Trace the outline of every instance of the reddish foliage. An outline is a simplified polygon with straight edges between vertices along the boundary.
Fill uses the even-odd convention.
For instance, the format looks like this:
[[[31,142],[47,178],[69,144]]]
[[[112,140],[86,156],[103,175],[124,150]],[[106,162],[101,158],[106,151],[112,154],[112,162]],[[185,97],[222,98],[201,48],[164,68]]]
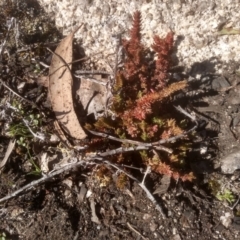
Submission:
[[[141,41],[141,13],[138,11],[133,14],[133,25],[130,31],[130,40],[123,39],[122,43],[125,53],[125,57],[123,67],[117,71],[116,78],[116,83],[113,90],[116,94],[113,99],[112,110],[116,116],[116,120],[103,119],[99,120],[95,125],[98,129],[107,128],[117,136],[124,138],[129,138],[129,136],[135,140],[151,142],[158,141],[160,137],[164,140],[182,133],[182,130],[171,116],[171,113],[166,113],[165,109],[171,101],[164,101],[169,98],[172,94],[186,87],[186,81],[180,81],[175,83],[169,84],[169,70],[171,66],[171,55],[173,48],[173,32],[168,33],[164,39],[154,35],[154,43],[151,47],[155,53],[156,57],[155,59],[152,53],[149,49],[145,48]],[[165,155],[163,161],[152,166],[152,170],[161,174],[166,174],[171,176],[175,179],[191,180],[191,175],[181,175],[177,168],[171,167],[170,163],[171,156]],[[143,156],[141,161],[146,163],[146,159],[151,159],[150,153],[147,153],[144,160]]]
[[[154,36],[154,43],[152,46],[153,50],[157,53],[157,60],[156,60],[154,76],[153,75],[152,81],[158,81],[158,88],[162,88],[166,86],[166,81],[168,72],[171,65],[170,63],[171,61],[171,55],[173,48],[173,36],[174,36],[173,32],[169,32],[165,38],[161,38],[158,36]]]

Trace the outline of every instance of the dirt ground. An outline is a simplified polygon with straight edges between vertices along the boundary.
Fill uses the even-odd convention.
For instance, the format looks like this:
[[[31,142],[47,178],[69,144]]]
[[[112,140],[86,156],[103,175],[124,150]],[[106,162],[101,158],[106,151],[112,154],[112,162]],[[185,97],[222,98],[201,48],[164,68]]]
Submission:
[[[7,239],[151,239],[173,240],[194,239],[240,239],[239,171],[234,171],[230,174],[224,174],[221,170],[221,159],[238,149],[240,132],[239,126],[240,120],[239,110],[240,104],[239,84],[240,80],[239,64],[234,62],[223,63],[214,58],[206,62],[196,63],[191,68],[173,72],[176,77],[186,77],[190,84],[186,93],[177,95],[182,107],[195,116],[199,123],[192,149],[187,157],[196,178],[193,182],[174,181],[150,171],[145,180],[145,185],[152,194],[164,213],[159,212],[136,181],[129,180],[121,190],[114,180],[118,172],[112,168],[108,168],[112,181],[97,178],[96,165],[80,166],[65,172],[4,202],[0,203],[0,240]],[[51,54],[45,47],[54,48],[62,37],[35,1],[23,1],[17,8],[8,1],[0,14],[0,44],[6,39],[5,50],[1,52],[0,67],[0,100],[0,159],[4,159],[10,139],[16,138],[16,144],[4,167],[0,172],[0,199],[41,177],[40,162],[43,153],[48,152],[53,161],[69,156],[75,158],[74,154],[57,140],[48,139],[44,141],[34,138],[22,126],[22,119],[30,117],[36,121],[36,131],[54,136],[53,121],[55,117],[47,101],[47,89],[35,84],[39,75],[47,75],[48,71],[40,62],[49,65]],[[8,32],[12,16],[19,24],[19,35],[16,35],[14,24]],[[143,174],[133,169],[132,174],[141,182]],[[221,76],[214,71],[217,67],[222,69]],[[6,87],[7,86],[25,99],[22,99]],[[31,26],[30,30],[25,26]]]

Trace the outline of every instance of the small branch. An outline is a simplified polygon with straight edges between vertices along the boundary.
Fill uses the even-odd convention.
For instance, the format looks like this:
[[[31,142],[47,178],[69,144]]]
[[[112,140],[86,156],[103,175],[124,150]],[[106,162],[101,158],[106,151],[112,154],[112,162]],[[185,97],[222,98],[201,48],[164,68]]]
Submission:
[[[10,21],[10,23],[8,27],[7,33],[5,39],[1,45],[0,48],[0,63],[2,60],[2,54],[4,51],[5,46],[10,33],[10,29],[11,29],[15,20],[15,19],[13,16]]]
[[[147,174],[151,172],[151,167],[148,165],[144,175],[143,179],[141,183],[141,184],[145,185],[144,184]]]
[[[101,221],[100,223],[99,219],[96,214],[95,205],[94,198],[92,197],[91,196],[89,200],[90,202],[90,206],[92,214],[91,221],[97,223],[97,224],[101,224]]]
[[[26,126],[35,138],[37,138],[43,141],[45,141],[45,137],[44,134],[40,133],[41,134],[37,133],[34,133],[30,127],[27,120],[23,119],[23,121]]]
[[[87,70],[76,70],[75,73],[81,75],[110,75],[112,74],[106,71],[102,71],[90,70],[91,71]]]
[[[61,56],[55,52],[54,52],[50,49],[47,47],[46,49],[51,53],[54,55],[56,55],[60,60],[63,64],[63,65],[56,69],[52,74],[52,75],[57,72],[60,68],[65,67],[67,68],[71,75],[72,75],[72,72],[68,63],[64,60],[62,56]],[[64,73],[63,71],[62,76]]]
[[[143,190],[146,194],[149,199],[155,206],[162,216],[164,218],[166,217],[160,205],[159,205],[154,197],[144,184],[144,179],[143,182],[139,182],[136,178],[131,175],[123,170],[122,168],[100,157],[95,156],[93,157],[88,157],[76,163],[72,163],[65,166],[59,169],[55,170],[51,172],[47,175],[43,175],[43,177],[39,179],[28,184],[12,193],[0,199],[0,203],[2,203],[15,197],[20,194],[24,192],[28,192],[29,191],[35,187],[39,186],[39,185],[44,183],[64,172],[68,171],[74,168],[85,165],[93,164],[93,161],[96,160],[100,161],[106,164],[111,166],[127,175],[130,178],[138,183],[138,184]],[[145,177],[148,172],[148,168],[146,172],[145,173]]]
[[[60,174],[67,171],[84,164],[85,162],[86,164],[85,160],[83,161],[82,159],[82,161],[75,163],[70,164],[62,168],[52,172],[50,173],[51,174],[45,175],[41,178],[30,183],[12,193],[0,199],[0,203],[2,203],[15,197],[20,194],[24,192],[28,192],[29,191],[33,188],[39,186],[39,185],[44,183],[55,177]]]
[[[240,197],[239,195],[237,200],[232,207],[229,208],[232,210],[238,205],[240,198]]]
[[[3,169],[3,168],[7,162],[7,161],[13,150],[15,146],[16,141],[15,139],[11,139],[9,142],[5,155],[2,161],[0,161],[0,175],[1,173]]]
[[[180,106],[174,106],[176,110],[177,110],[192,120],[192,121],[197,122],[195,117],[188,113]]]
[[[98,80],[94,78],[86,77],[88,78],[84,77],[84,80],[87,80],[101,85],[105,86],[108,84],[106,82]],[[83,77],[75,74],[73,75],[77,78],[81,78]]]
[[[131,224],[127,222],[127,225],[129,228],[131,230],[141,237],[143,240],[147,240],[149,238],[146,238],[139,232],[130,225]]]
[[[93,56],[86,57],[76,60],[73,61],[68,63],[58,54],[54,52],[49,48],[47,47],[46,49],[51,53],[54,55],[58,56],[59,58],[63,63],[64,64],[57,69],[55,70],[57,71],[61,68],[65,66],[66,66],[71,73],[72,75],[72,73],[69,66],[70,65],[74,63],[87,60],[94,56],[95,56],[102,53],[103,51],[97,53],[92,55]],[[55,73],[54,71],[53,75]],[[48,67],[49,69],[49,66]]]
[[[186,137],[189,133],[194,131],[198,126],[199,125],[195,125],[195,126],[190,129],[190,130],[183,132],[183,133],[173,137],[167,139],[163,139],[152,143],[153,148],[154,147],[160,144],[175,142],[176,140]]]
[[[195,122],[196,125],[190,129],[184,132],[183,133],[173,137],[167,139],[163,139],[159,141],[157,141],[151,144],[154,146],[159,145],[157,144],[162,144],[167,143],[174,142],[179,139],[184,137],[188,134],[192,132],[197,129],[198,125],[198,123],[195,117],[185,111],[181,106],[177,106],[177,107],[175,106],[176,109],[183,114],[189,118],[194,122]]]
[[[190,129],[178,135],[167,139],[163,139],[155,142],[147,143],[142,142],[138,141],[131,140],[125,139],[121,139],[110,135],[105,133],[102,133],[90,130],[86,130],[88,131],[94,135],[104,137],[109,139],[112,140],[124,143],[127,143],[140,146],[145,147],[148,149],[152,147],[158,150],[162,150],[172,154],[173,150],[164,146],[162,146],[162,144],[174,142],[179,139],[186,137],[189,133],[194,131],[198,126],[198,123],[194,117],[193,117],[184,110],[179,106],[176,108],[196,123],[196,125]]]
[[[146,194],[147,198],[153,203],[154,206],[155,204],[155,208],[159,211],[163,218],[166,218],[166,216],[163,212],[162,208],[161,207],[157,202],[153,195],[151,193],[142,182],[139,182],[138,179],[137,179],[125,171],[120,167],[115,164],[112,163],[106,160],[103,160],[104,163],[113,167],[121,172],[122,172],[128,176],[130,178],[138,183],[138,184],[143,190]]]
[[[122,147],[115,149],[107,151],[103,153],[97,153],[96,156],[104,157],[109,156],[116,154],[118,154],[127,152],[138,151],[147,150],[150,148],[146,146],[136,146],[134,147]]]
[[[111,84],[111,88],[112,87],[114,86],[117,73],[117,71],[119,63],[119,55],[121,43],[122,37],[122,33],[117,34],[112,36],[116,38],[116,43],[115,58],[115,64],[113,72],[113,80]]]
[[[130,140],[124,140],[113,137],[103,133],[98,133],[91,130],[92,134],[96,134],[97,136],[108,137],[113,140],[118,141],[125,143],[130,143],[139,146],[131,147],[126,148],[122,147],[101,153],[98,153],[93,156],[84,158],[84,159],[76,163],[73,163],[56,170],[55,170],[47,175],[44,175],[42,178],[32,182],[12,193],[4,198],[0,199],[0,203],[8,200],[16,196],[25,191],[28,191],[37,186],[44,183],[62,173],[72,169],[79,166],[84,165],[93,164],[93,160],[99,160],[106,164],[107,164],[124,173],[130,178],[138,183],[138,184],[143,190],[146,194],[150,201],[154,204],[156,208],[161,214],[164,218],[166,217],[160,205],[159,205],[154,197],[144,184],[146,177],[150,170],[150,166],[148,166],[143,178],[142,182],[123,170],[121,167],[106,160],[103,160],[102,157],[110,156],[116,154],[134,151],[149,150],[150,147],[158,147],[162,148],[164,146],[159,146],[159,144],[165,143],[169,142],[174,141],[185,136],[190,132],[194,131],[197,127],[197,123],[194,127],[180,135],[171,138],[158,141],[154,143],[144,143],[136,141]],[[184,111],[180,108],[182,112],[186,115]],[[33,134],[35,133],[30,130]]]
[[[38,106],[33,102],[32,102],[25,98],[20,95],[13,90],[8,86],[7,86],[3,80],[1,78],[0,80],[1,84],[11,92],[18,97],[24,101],[35,107],[39,110],[40,110]]]
[[[168,153],[172,153],[173,151],[172,149],[162,146],[156,146],[156,143],[154,146],[153,143],[146,143],[138,141],[126,139],[121,139],[110,135],[105,133],[102,133],[90,130],[86,130],[88,131],[94,135],[107,138],[111,140],[120,142],[125,143],[133,144],[134,145],[143,146],[148,148],[153,147],[153,146],[159,150],[162,150],[168,152]]]

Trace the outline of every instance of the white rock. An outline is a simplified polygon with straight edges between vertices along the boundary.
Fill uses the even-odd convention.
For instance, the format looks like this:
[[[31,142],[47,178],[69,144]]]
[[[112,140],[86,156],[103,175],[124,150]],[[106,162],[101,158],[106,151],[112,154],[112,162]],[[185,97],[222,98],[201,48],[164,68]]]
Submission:
[[[220,158],[221,165],[221,169],[223,173],[228,174],[232,174],[235,170],[240,169],[240,150],[237,150],[230,154],[229,154],[221,159]]]
[[[142,0],[134,0],[130,1],[126,0],[110,0],[106,1],[98,0],[64,0],[60,1],[44,0],[38,0],[39,2],[49,14],[49,16],[55,19],[56,25],[66,35],[71,32],[74,27],[83,23],[85,27],[78,31],[76,37],[82,40],[86,54],[89,55],[99,52],[99,49],[104,49],[104,56],[115,52],[115,42],[111,35],[122,32],[127,30],[131,27],[132,19],[132,15],[137,9],[141,10],[143,18],[142,24],[143,28],[143,36],[147,37],[142,41],[149,47],[153,42],[149,40],[155,34],[162,36],[166,35],[170,28],[175,32],[175,36],[184,36],[177,48],[177,55],[179,59],[179,64],[190,68],[193,63],[204,61],[216,56],[220,61],[227,62],[231,60],[240,61],[240,35],[216,36],[220,24],[225,22],[230,23],[233,28],[240,29],[240,5],[239,1],[219,1],[215,0],[211,1],[166,1],[154,0],[150,1]],[[98,62],[99,67],[108,70],[107,64],[103,57]],[[208,39],[215,39],[209,42]],[[199,40],[198,36],[201,36]]]

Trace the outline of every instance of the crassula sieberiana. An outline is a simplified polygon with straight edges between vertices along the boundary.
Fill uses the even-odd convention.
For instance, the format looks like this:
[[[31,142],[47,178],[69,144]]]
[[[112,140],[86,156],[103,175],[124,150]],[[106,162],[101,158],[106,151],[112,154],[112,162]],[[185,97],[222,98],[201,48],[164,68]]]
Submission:
[[[171,82],[169,71],[171,67],[171,55],[173,50],[174,36],[173,32],[169,32],[165,38],[154,36],[154,42],[151,49],[145,48],[141,41],[141,14],[138,10],[133,17],[133,25],[130,31],[130,40],[123,39],[122,44],[125,56],[123,60],[123,66],[118,68],[114,86],[112,90],[113,97],[110,109],[114,114],[114,119],[112,116],[99,118],[95,123],[85,125],[85,127],[92,130],[109,134],[124,140],[129,139],[146,143],[156,142],[162,139],[168,139],[183,133],[187,120],[181,115],[174,109],[172,97],[177,92],[185,88],[188,83],[185,81]],[[141,151],[134,151],[130,153],[124,153],[113,156],[109,160],[119,163],[126,163],[137,166],[151,166],[152,170],[160,174],[166,174],[170,175],[175,179],[192,180],[193,175],[187,171],[185,159],[186,153],[190,146],[190,140],[186,138],[172,143],[166,143],[165,146],[174,149],[172,153],[152,149]],[[109,149],[113,149],[117,147],[128,147],[132,144],[115,142],[106,138],[99,138],[93,137],[91,141],[92,150],[105,145]]]

